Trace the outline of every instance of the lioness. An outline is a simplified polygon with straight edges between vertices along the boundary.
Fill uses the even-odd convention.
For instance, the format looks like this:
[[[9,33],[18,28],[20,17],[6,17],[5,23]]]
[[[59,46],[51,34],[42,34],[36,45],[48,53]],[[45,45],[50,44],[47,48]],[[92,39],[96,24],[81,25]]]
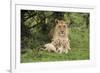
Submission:
[[[68,53],[68,50],[71,50],[70,45],[70,41],[68,35],[69,37],[69,30],[67,24],[66,25],[64,20],[56,20],[56,24],[54,28],[54,30],[53,28],[50,32],[51,35],[52,33],[52,40],[51,41],[55,42],[55,45],[53,45],[57,48],[56,49],[60,50],[60,54],[61,53],[63,52]],[[61,51],[61,49],[62,49],[62,50]]]

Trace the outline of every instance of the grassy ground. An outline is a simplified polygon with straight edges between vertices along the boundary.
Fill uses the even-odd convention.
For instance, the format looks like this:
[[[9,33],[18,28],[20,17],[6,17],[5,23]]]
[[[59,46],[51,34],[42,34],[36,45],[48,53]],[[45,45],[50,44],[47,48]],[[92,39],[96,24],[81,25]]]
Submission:
[[[72,50],[67,53],[69,54],[59,54],[51,52],[50,53],[46,51],[40,51],[33,49],[35,50],[28,49],[26,53],[21,53],[21,62],[23,63],[34,62],[38,62],[53,61],[59,61],[74,60],[84,60],[89,59],[89,33],[88,29],[84,28],[86,29],[81,29],[83,30],[72,28],[74,29],[70,29],[70,42]]]

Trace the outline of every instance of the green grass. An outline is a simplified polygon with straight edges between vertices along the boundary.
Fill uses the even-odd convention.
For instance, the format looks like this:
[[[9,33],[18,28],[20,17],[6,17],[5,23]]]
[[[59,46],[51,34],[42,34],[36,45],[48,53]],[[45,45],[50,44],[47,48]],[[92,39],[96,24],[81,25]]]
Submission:
[[[46,51],[39,51],[36,49],[32,50],[28,48],[25,53],[21,53],[21,63],[25,63],[36,62],[40,62],[55,61],[61,61],[76,60],[85,60],[89,59],[89,33],[88,29],[85,29],[87,28],[80,30],[81,29],[76,29],[72,28],[74,29],[70,29],[70,42],[71,48],[72,50],[67,53],[69,54],[63,54],[65,53],[61,54],[50,52],[50,53]]]

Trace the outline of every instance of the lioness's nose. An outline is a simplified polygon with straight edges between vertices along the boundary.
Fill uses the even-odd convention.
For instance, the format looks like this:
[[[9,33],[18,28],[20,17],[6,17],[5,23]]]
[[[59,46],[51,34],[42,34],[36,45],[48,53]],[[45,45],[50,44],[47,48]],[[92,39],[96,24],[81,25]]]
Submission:
[[[65,31],[61,31],[62,35],[64,32]]]

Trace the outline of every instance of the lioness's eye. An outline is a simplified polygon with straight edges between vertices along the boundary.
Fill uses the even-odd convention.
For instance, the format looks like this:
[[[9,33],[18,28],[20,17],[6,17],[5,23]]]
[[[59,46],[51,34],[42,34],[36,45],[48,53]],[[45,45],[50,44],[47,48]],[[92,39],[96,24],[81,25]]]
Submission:
[[[64,29],[66,27],[64,24]]]
[[[61,27],[60,25],[59,28]]]

